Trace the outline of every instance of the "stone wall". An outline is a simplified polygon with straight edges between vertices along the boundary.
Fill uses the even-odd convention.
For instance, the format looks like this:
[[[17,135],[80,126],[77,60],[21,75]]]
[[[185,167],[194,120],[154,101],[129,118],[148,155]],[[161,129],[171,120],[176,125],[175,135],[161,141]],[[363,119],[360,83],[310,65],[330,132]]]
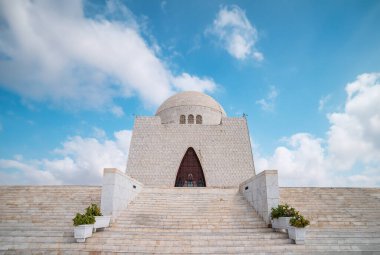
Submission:
[[[254,166],[251,147],[248,128],[245,118],[222,118],[221,125],[171,124],[161,124],[160,116],[152,117],[136,117],[135,122],[127,166],[127,174],[146,185],[161,187],[174,187],[177,173],[182,159],[186,151],[189,147],[193,147],[199,159],[204,172],[207,187],[236,187],[245,180],[255,175]]]
[[[126,208],[129,203],[133,200],[142,189],[143,185],[139,182],[128,176],[124,173],[117,169],[113,168],[104,168],[103,181],[101,196],[101,211],[103,215],[111,215],[114,221],[118,216],[121,211]]]
[[[157,114],[161,119],[161,123],[165,124],[169,124],[174,123],[179,124],[180,115],[186,115],[186,124],[187,122],[187,118],[190,114],[194,115],[194,122],[196,115],[201,115],[203,124],[208,125],[218,125],[221,123],[222,113],[212,108],[201,106],[180,106],[178,107],[174,107],[163,111]]]
[[[271,223],[270,222],[270,215],[272,207],[277,207],[279,202],[279,198],[278,175],[277,170],[266,170],[240,184],[239,190],[244,196],[247,200],[254,208],[258,214],[262,217],[267,224]]]

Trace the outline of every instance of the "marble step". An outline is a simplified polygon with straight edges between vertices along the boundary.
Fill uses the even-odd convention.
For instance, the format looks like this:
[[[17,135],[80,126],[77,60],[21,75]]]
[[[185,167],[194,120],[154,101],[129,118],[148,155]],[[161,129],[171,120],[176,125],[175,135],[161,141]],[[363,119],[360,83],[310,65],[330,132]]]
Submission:
[[[102,238],[111,240],[118,239],[128,239],[132,238],[136,239],[163,240],[181,238],[186,238],[190,239],[195,238],[198,240],[239,240],[276,239],[287,239],[287,234],[278,232],[268,232],[262,231],[254,233],[249,233],[249,235],[245,232],[207,232],[209,233],[201,232],[179,232],[175,231],[165,232],[158,231],[154,232],[146,232],[138,233],[118,231],[111,231],[107,233],[105,232],[99,232],[90,239],[88,240],[91,242],[95,242],[92,240],[97,240],[98,238]]]
[[[308,254],[334,254],[338,253],[355,254],[366,252],[370,254],[380,254],[380,225],[378,227],[380,206],[380,192],[374,189],[334,189],[312,188],[280,188],[280,199],[294,206],[304,214],[311,218],[312,225],[308,229],[306,245],[292,245],[286,234],[274,232],[266,227],[261,218],[235,189],[177,189],[171,188],[165,189],[145,187],[142,191],[110,228],[96,233],[83,244],[74,243],[71,221],[77,211],[82,210],[92,202],[100,203],[100,187],[48,187],[7,188],[0,187],[0,254],[7,249],[6,254],[34,254],[38,253],[49,254],[71,254],[75,253],[88,254],[106,254],[106,252],[161,254],[186,253],[199,254]],[[75,196],[76,191],[81,197]]]
[[[259,245],[245,246],[225,246],[221,245],[217,246],[199,246],[191,245],[179,247],[174,244],[171,246],[160,246],[162,245],[144,247],[140,246],[120,246],[104,245],[100,244],[96,245],[88,244],[83,245],[69,244],[62,244],[59,249],[61,254],[70,254],[80,252],[80,254],[107,254],[107,252],[128,253],[138,254],[142,253],[157,254],[238,254],[304,254],[308,253],[313,254],[377,254],[380,250],[380,245],[304,245],[293,245],[289,244],[269,245],[257,246]],[[21,249],[22,254],[35,254],[41,251],[50,255],[49,249],[52,255],[57,253],[57,248],[50,244],[23,244],[24,250]],[[21,254],[15,252],[15,253],[10,252],[6,254]],[[10,248],[13,246],[9,245],[4,248]],[[32,251],[34,253],[28,253]]]

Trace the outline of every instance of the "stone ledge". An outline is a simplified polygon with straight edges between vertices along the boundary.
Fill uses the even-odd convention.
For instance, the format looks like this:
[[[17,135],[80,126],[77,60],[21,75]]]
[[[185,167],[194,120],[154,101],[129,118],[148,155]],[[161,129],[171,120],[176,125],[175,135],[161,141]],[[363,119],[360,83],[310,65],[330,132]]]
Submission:
[[[259,178],[264,175],[278,175],[278,170],[265,170],[261,172],[260,173],[255,175],[244,181],[238,186],[241,187],[254,180],[255,179]]]
[[[131,177],[124,172],[123,172],[120,170],[116,168],[104,168],[103,174],[110,173],[112,173],[120,175],[132,182],[137,184],[143,186],[143,184],[137,180]]]

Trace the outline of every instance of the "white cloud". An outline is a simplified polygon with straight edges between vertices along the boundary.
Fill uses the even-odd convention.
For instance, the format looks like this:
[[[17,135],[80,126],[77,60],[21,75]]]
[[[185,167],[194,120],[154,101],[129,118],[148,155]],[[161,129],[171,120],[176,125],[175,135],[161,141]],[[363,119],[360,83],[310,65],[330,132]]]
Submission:
[[[14,154],[14,159],[18,161],[22,161],[23,160],[23,156],[20,154],[16,154],[15,156]]]
[[[202,79],[198,77],[189,75],[188,73],[182,73],[182,74],[178,76],[173,78],[173,83],[178,89],[186,91],[198,91],[202,92],[203,91],[207,91],[211,92],[214,91],[217,86],[214,81],[210,78],[202,78]]]
[[[256,28],[251,24],[243,10],[235,5],[230,6],[222,6],[219,11],[211,27],[206,30],[206,32],[216,36],[221,43],[223,48],[225,48],[229,54],[238,59],[243,60],[251,57],[258,61],[262,61],[264,57],[262,53],[255,49],[255,45],[258,39],[258,34]]]
[[[380,103],[380,73],[367,73],[358,76],[356,80],[346,85],[347,98],[343,112],[335,112],[328,114],[330,125],[326,139],[317,138],[309,134],[298,133],[284,140],[284,146],[278,147],[272,155],[268,157],[259,156],[256,160],[257,169],[279,169],[280,185],[289,186],[380,186]]]
[[[120,117],[124,116],[124,112],[122,108],[119,106],[113,106],[110,111],[112,112],[110,113],[113,113],[116,117]]]
[[[165,13],[166,11],[167,2],[165,1],[161,1],[160,6],[162,11]]]
[[[367,73],[358,76],[356,80],[346,86],[347,98],[344,112],[338,113],[333,113],[328,116],[331,125],[328,133],[329,151],[332,159],[339,169],[349,169],[358,161],[366,164],[375,163],[379,165],[379,175],[380,173],[380,106],[380,73]]]
[[[256,60],[260,62],[260,61],[264,60],[264,56],[261,52],[257,52],[257,51],[253,53],[253,58]]]
[[[117,115],[122,113],[113,104],[113,98],[117,97],[126,98],[136,94],[141,98],[145,105],[157,105],[177,90],[170,81],[176,76],[167,67],[163,61],[157,57],[154,49],[155,45],[150,46],[140,34],[138,25],[132,14],[126,6],[114,1],[108,1],[104,15],[98,15],[94,18],[85,17],[81,1],[32,1],[0,1],[0,18],[3,22],[2,31],[0,38],[0,52],[7,56],[7,60],[0,60],[0,84],[26,98],[34,100],[45,100],[68,107],[76,107],[96,109],[100,109],[106,106]],[[118,19],[107,19],[108,16],[122,17]],[[198,86],[201,91],[203,79],[197,78],[201,82]]]
[[[61,184],[61,181],[58,180],[49,172],[38,169],[37,167],[29,163],[26,163],[15,160],[5,159],[0,159],[0,170],[4,170],[0,172],[0,183],[8,185],[11,184]]]
[[[275,107],[275,101],[278,95],[278,91],[277,90],[274,86],[271,86],[267,96],[264,98],[256,101],[256,104],[259,104],[264,111],[273,111]]]
[[[260,164],[256,167],[259,169],[279,169],[279,184],[289,186],[312,186],[316,183],[323,183],[328,185],[332,185],[332,183],[325,183],[328,181],[325,161],[324,150],[322,144],[322,140],[314,137],[312,135],[305,133],[298,133],[284,140],[285,142],[285,146],[279,146],[271,157],[264,159],[260,159]]]
[[[326,104],[331,98],[331,94],[324,96],[319,100],[319,103],[318,110],[321,111],[325,108]]]
[[[0,159],[0,183],[5,184],[100,184],[102,175],[103,168],[110,167],[115,167],[123,171],[125,170],[132,132],[129,130],[122,130],[114,133],[114,140],[107,139],[85,138],[78,136],[72,137],[63,143],[61,148],[54,149],[56,159],[25,160],[21,155],[13,159]]]
[[[103,129],[96,127],[91,128],[93,129],[93,136],[98,139],[105,139],[107,137],[106,133]]]

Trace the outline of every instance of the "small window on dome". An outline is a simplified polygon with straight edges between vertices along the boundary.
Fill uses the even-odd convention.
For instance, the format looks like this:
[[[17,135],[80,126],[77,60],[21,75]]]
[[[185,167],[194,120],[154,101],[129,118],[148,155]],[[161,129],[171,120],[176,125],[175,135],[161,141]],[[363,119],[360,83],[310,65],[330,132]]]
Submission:
[[[180,124],[186,124],[186,116],[184,115],[180,115]]]
[[[189,116],[188,114],[188,124],[194,124],[194,115],[190,114]]]
[[[197,115],[196,118],[196,124],[202,124],[202,116],[201,115]]]

